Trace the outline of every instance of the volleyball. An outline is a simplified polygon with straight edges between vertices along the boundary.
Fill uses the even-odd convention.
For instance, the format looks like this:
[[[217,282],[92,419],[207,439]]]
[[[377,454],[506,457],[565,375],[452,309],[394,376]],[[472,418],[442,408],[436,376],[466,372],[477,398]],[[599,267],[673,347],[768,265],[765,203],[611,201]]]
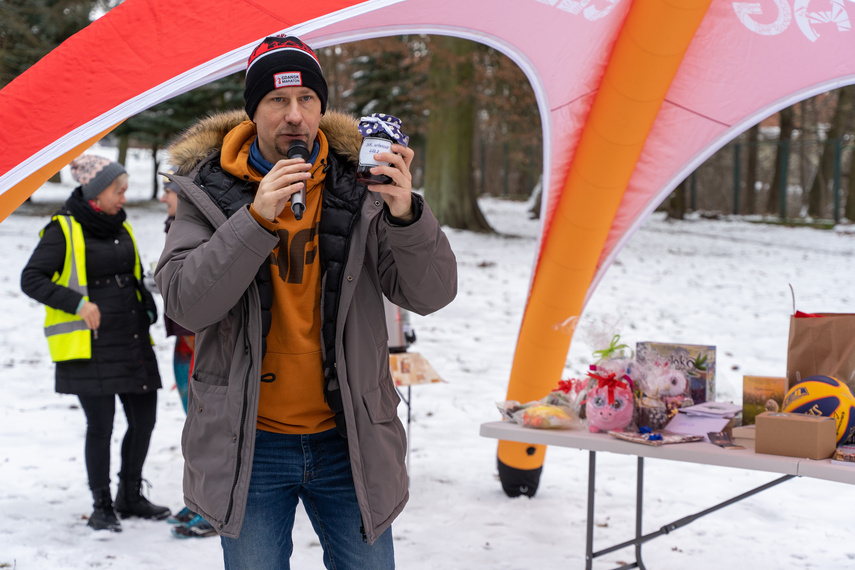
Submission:
[[[855,433],[855,397],[847,385],[832,377],[823,375],[815,375],[807,378],[793,385],[786,394],[782,410],[784,412],[833,417],[837,423],[837,444],[842,443]]]

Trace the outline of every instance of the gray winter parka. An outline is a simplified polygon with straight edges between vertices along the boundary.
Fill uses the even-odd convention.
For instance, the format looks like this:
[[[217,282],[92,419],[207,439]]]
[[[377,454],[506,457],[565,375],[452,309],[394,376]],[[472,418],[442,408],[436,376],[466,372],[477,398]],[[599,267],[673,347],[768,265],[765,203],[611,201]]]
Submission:
[[[170,156],[179,173],[172,178],[180,188],[178,210],[155,274],[167,315],[196,334],[196,351],[183,438],[185,504],[211,522],[222,536],[237,538],[242,527],[253,460],[262,355],[262,302],[256,275],[280,240],[256,222],[245,205],[226,215],[214,189],[199,187],[199,169],[208,161],[217,159],[223,136],[247,117],[240,111],[205,119],[170,148]],[[456,259],[435,217],[418,195],[422,212],[414,223],[400,227],[388,221],[381,196],[353,183],[345,196],[353,213],[344,239],[321,240],[321,260],[325,257],[324,247],[347,248],[336,257],[341,260],[339,286],[327,282],[333,272],[322,270],[322,320],[334,318],[334,356],[323,361],[333,362],[334,376],[341,394],[353,477],[367,541],[372,544],[391,524],[408,500],[405,430],[397,416],[398,395],[391,378],[383,297],[416,314],[427,314],[448,305],[457,293]],[[329,141],[332,168],[328,169],[325,186],[349,184],[361,140],[354,119],[328,111],[319,126]],[[341,214],[331,192],[324,190],[321,217]],[[326,292],[338,291],[333,299]]]

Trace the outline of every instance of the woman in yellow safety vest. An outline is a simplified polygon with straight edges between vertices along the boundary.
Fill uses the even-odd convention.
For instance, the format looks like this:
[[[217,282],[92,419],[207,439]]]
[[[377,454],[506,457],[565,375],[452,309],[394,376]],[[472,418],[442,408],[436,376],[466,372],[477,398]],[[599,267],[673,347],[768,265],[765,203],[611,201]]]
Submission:
[[[80,184],[43,230],[40,241],[22,273],[21,286],[24,293],[46,306],[45,332],[51,356],[56,365],[56,392],[77,395],[87,418],[85,456],[88,479],[94,500],[94,511],[87,522],[91,528],[119,532],[121,528],[117,516],[165,519],[171,514],[168,508],[151,504],[141,493],[142,472],[156,418],[157,394],[161,382],[148,328],[157,320],[156,306],[150,293],[143,286],[141,264],[137,246],[123,208],[129,177],[120,164],[95,155],[84,155],[71,162],[72,177]],[[129,425],[122,441],[118,491],[114,505],[110,488],[110,446],[117,394],[122,404]]]

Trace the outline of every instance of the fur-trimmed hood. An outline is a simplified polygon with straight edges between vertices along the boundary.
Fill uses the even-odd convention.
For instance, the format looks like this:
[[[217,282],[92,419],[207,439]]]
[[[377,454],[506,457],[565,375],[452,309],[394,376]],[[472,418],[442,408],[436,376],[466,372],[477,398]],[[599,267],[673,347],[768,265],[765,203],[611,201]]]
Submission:
[[[167,149],[170,164],[176,168],[176,175],[188,176],[197,165],[209,155],[221,148],[226,134],[241,123],[249,119],[244,110],[233,110],[208,116],[186,130],[170,143]],[[358,162],[359,150],[363,139],[358,130],[358,119],[342,112],[328,111],[321,119],[319,128],[326,135],[331,151],[355,166]]]

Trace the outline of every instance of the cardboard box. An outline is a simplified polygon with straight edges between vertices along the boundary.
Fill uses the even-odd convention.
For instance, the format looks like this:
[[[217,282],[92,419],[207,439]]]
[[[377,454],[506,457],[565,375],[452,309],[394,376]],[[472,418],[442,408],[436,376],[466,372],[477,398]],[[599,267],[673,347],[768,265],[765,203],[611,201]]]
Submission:
[[[778,412],[765,412],[756,416],[756,435],[755,452],[812,459],[825,459],[831,457],[836,449],[836,420],[830,417]]]
[[[765,411],[770,412],[782,411],[783,403],[788,388],[787,377],[781,377],[763,376],[743,375],[743,408],[742,421],[743,425],[753,425],[757,415]]]
[[[744,426],[734,427],[732,430],[732,437],[735,439],[747,439],[752,441],[756,439],[756,426],[752,424],[753,425],[748,426]]]

